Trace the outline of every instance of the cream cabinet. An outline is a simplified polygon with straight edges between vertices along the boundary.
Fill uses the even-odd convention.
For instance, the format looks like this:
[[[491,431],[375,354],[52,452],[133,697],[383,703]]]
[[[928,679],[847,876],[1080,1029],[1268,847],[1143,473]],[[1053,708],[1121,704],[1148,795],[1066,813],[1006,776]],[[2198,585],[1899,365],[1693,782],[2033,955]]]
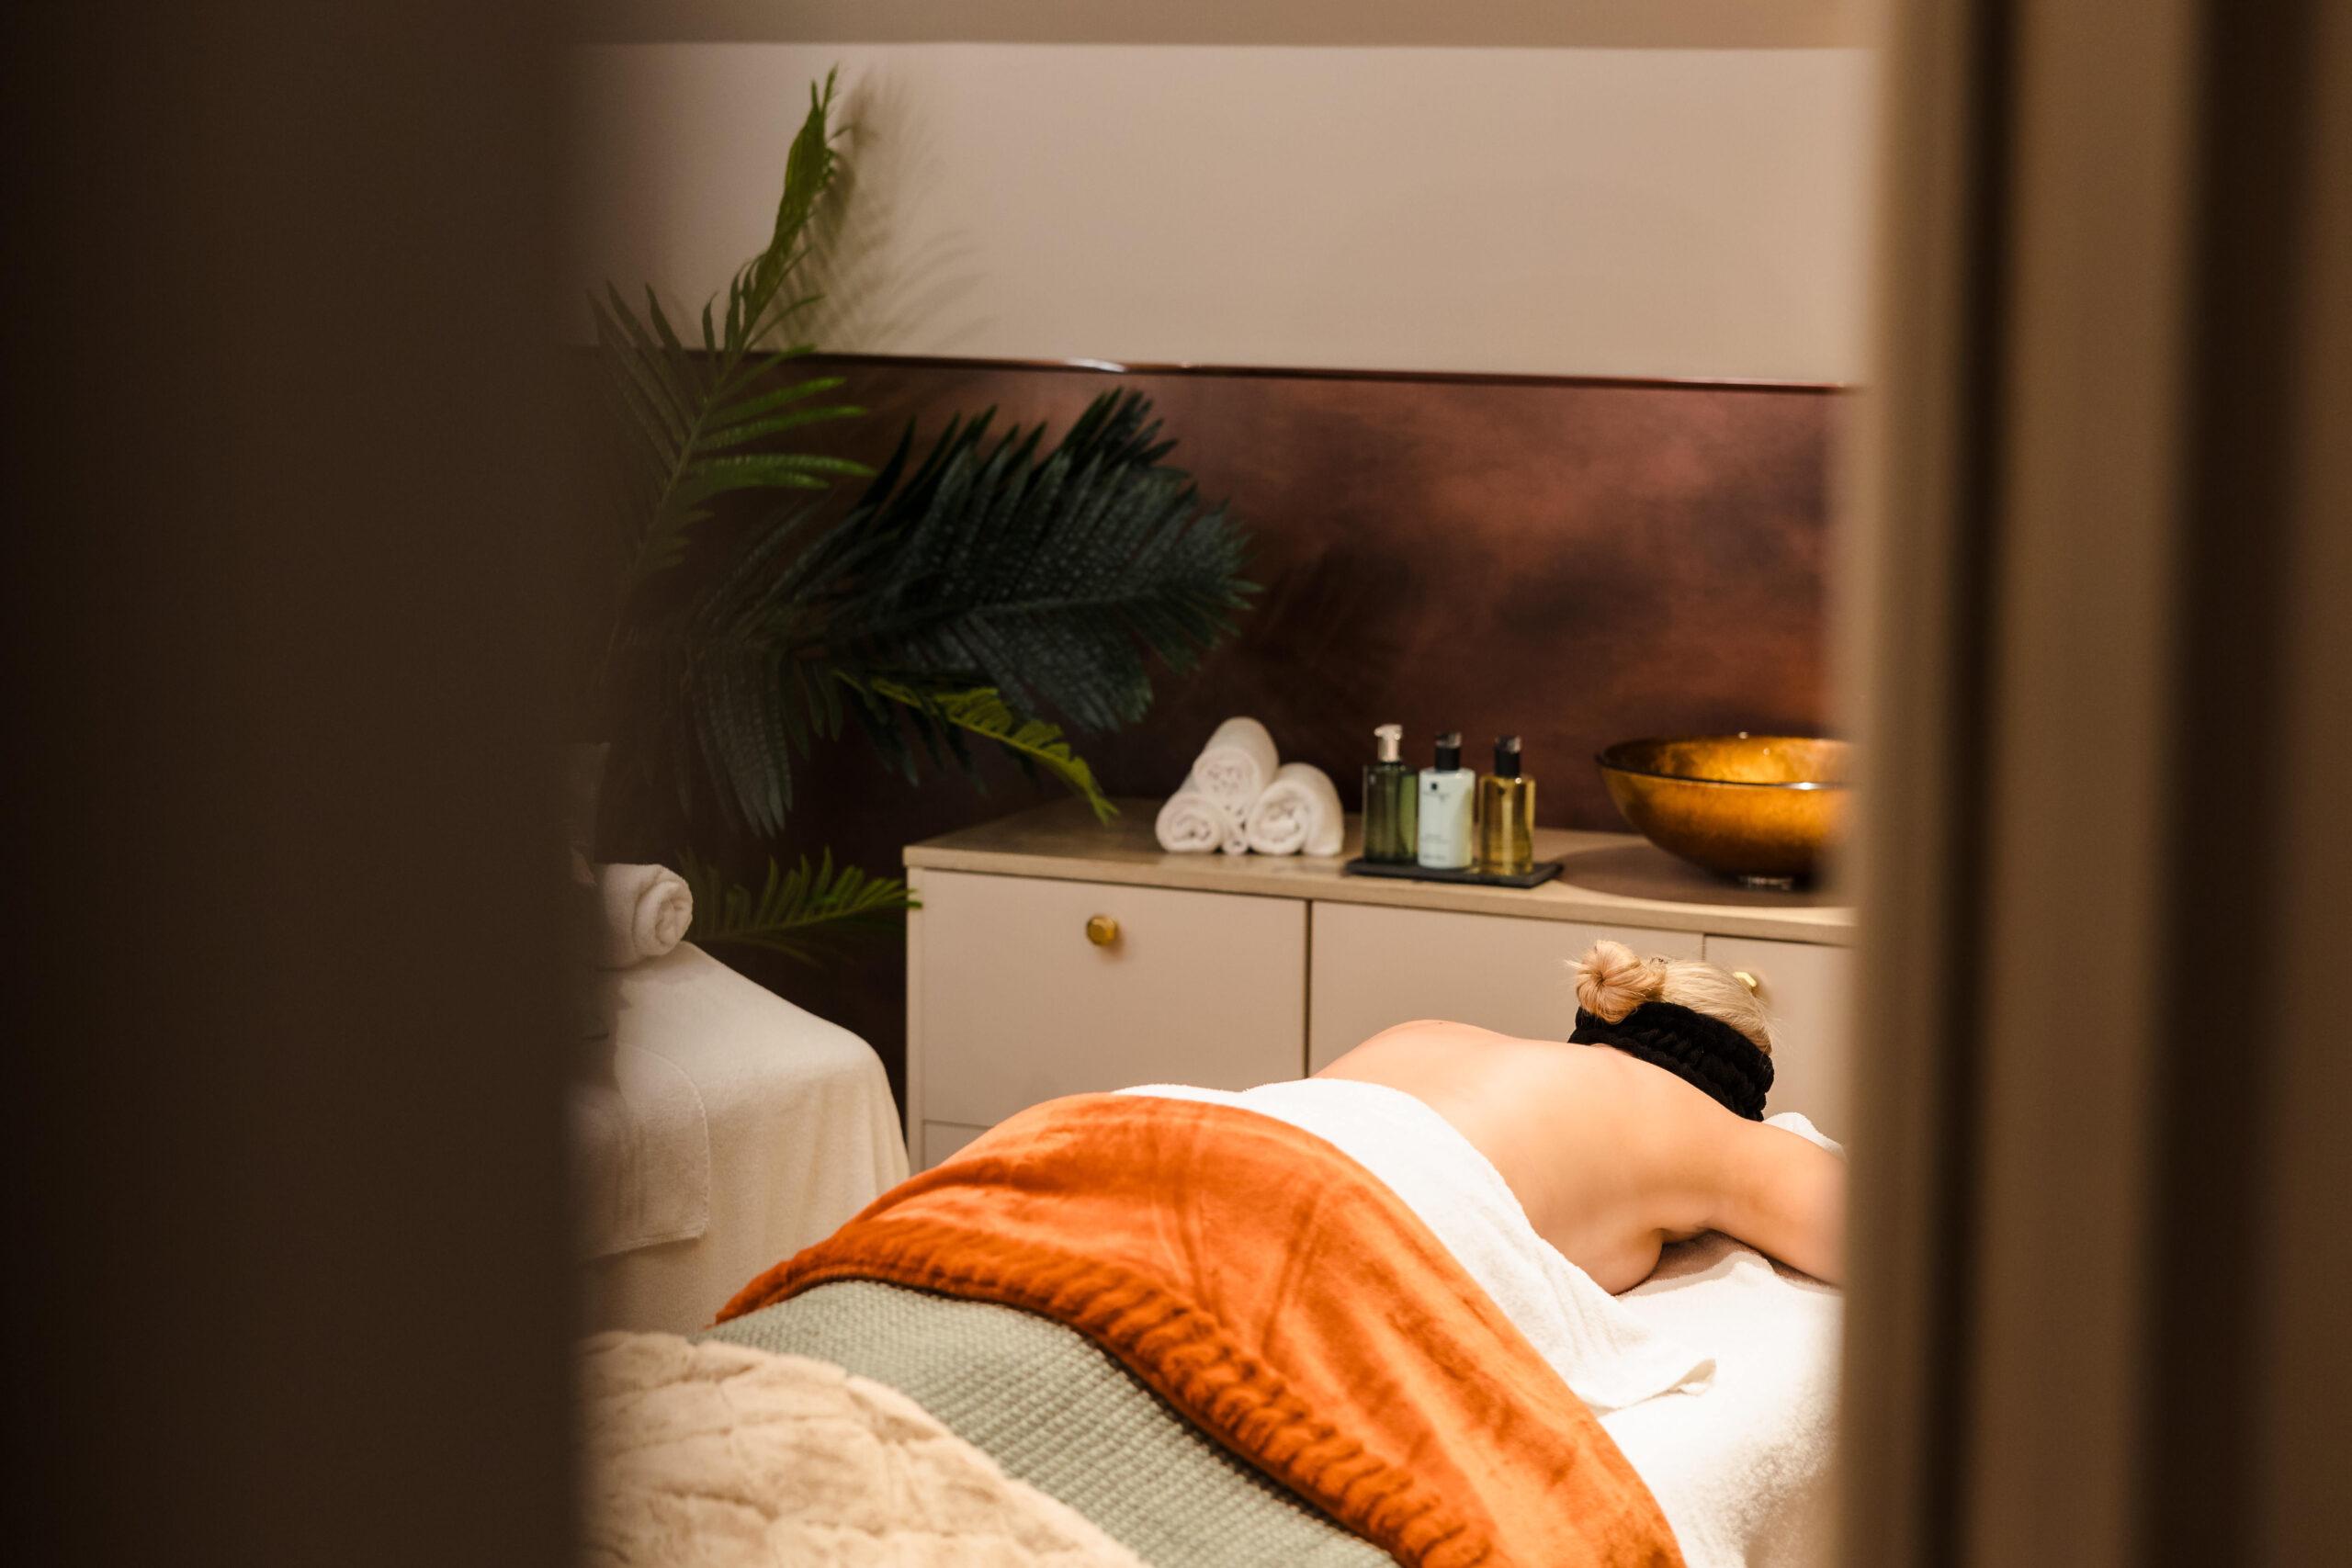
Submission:
[[[1852,1059],[1849,999],[1852,982],[1850,948],[1754,938],[1709,936],[1702,954],[1711,962],[1752,976],[1775,1037],[1774,1085],[1767,1102],[1771,1111],[1801,1111],[1830,1137],[1842,1139],[1851,1134],[1848,1115]]]
[[[1045,1099],[1159,1081],[1235,1089],[1299,1075],[1306,1006],[1306,909],[1298,900],[1056,880],[926,871],[920,875],[922,961],[910,974],[910,1017],[921,1015],[922,1158],[930,1164],[989,1125]]]
[[[1135,802],[1105,827],[1072,801],[908,847],[909,877],[922,906],[910,919],[908,1120],[913,1163],[931,1167],[1001,1120],[1046,1099],[1164,1080],[1232,1089],[1310,1074],[1378,1030],[1417,1018],[1446,1017],[1531,1038],[1566,1038],[1577,1008],[1567,965],[1597,938],[1612,937],[1645,953],[1704,957],[1755,975],[1776,1029],[1776,1082],[1769,1109],[1804,1111],[1832,1135],[1842,1135],[1851,1050],[1844,1020],[1851,912],[1803,895],[1757,894],[1717,885],[1628,836],[1539,831],[1538,855],[1566,860],[1562,879],[1528,890],[1343,877],[1337,859],[1165,855],[1149,836],[1155,803]]]
[[[1399,1022],[1444,1018],[1531,1039],[1565,1039],[1573,1028],[1576,1005],[1570,965],[1594,941],[1611,937],[1647,955],[1701,957],[1704,940],[1700,933],[1317,900],[1312,908],[1307,1071],[1315,1073],[1371,1035]]]

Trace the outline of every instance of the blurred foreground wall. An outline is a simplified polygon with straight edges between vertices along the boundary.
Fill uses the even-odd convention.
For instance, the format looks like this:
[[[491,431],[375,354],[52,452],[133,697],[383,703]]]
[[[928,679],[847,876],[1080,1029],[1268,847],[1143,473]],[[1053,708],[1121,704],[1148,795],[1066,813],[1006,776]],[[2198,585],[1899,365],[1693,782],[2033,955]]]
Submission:
[[[552,6],[341,0],[334,5],[15,7],[6,24],[0,129],[8,177],[0,576],[11,764],[6,771],[5,1107],[12,1561],[48,1563],[557,1564],[569,1561],[568,1292],[557,1100],[565,1045],[548,747],[560,726],[549,660],[566,610],[544,391],[552,249]]]

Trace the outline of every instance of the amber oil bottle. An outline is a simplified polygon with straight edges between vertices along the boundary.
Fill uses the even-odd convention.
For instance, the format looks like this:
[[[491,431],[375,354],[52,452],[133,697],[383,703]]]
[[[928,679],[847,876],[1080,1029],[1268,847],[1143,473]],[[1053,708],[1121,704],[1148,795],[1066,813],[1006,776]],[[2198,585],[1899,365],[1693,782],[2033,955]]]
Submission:
[[[1484,874],[1511,875],[1527,873],[1533,864],[1532,831],[1534,808],[1534,780],[1523,775],[1520,737],[1507,734],[1496,741],[1493,772],[1479,779],[1476,808],[1477,869]]]

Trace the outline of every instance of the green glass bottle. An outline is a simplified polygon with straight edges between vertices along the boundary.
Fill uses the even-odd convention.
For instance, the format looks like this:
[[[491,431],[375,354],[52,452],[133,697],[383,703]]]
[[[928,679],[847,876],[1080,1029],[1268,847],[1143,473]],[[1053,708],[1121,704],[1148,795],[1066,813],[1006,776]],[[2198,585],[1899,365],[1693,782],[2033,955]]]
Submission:
[[[1363,859],[1374,863],[1408,864],[1416,863],[1418,843],[1417,776],[1401,759],[1402,726],[1385,723],[1374,730],[1378,745],[1376,760],[1363,768]]]

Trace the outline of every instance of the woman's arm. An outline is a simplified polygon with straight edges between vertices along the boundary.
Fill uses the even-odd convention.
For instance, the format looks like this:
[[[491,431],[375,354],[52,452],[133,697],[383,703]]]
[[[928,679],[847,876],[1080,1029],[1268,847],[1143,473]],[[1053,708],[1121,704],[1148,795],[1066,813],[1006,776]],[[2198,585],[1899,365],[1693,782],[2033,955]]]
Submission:
[[[1743,1127],[1725,1161],[1725,1192],[1715,1227],[1797,1269],[1835,1285],[1843,1281],[1847,1168],[1843,1159],[1798,1134],[1779,1128],[1752,1124]]]

